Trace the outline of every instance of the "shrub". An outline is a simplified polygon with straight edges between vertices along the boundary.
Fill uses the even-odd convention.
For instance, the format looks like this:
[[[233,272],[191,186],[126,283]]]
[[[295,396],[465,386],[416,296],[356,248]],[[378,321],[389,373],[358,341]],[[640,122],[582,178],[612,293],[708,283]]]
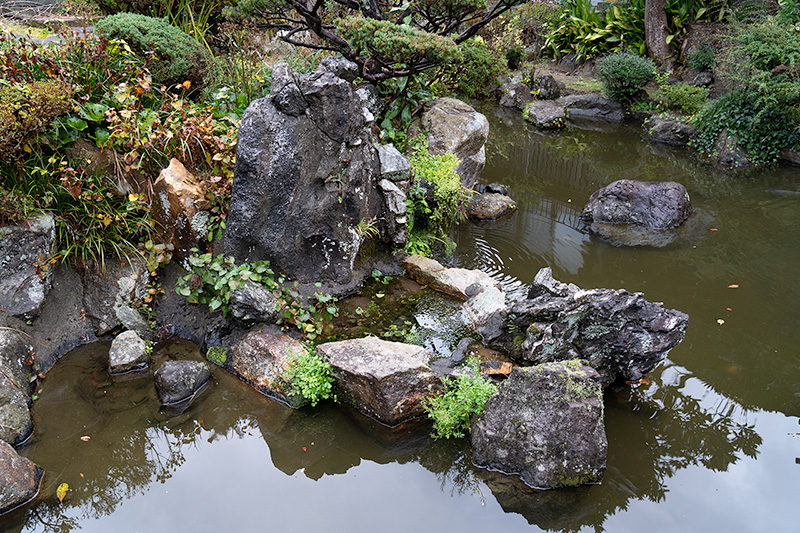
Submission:
[[[698,87],[689,85],[683,82],[679,82],[674,84],[661,84],[655,93],[655,97],[659,104],[659,108],[663,111],[675,111],[690,115],[696,114],[705,104],[707,100],[707,89],[703,87]]]
[[[716,62],[713,48],[710,45],[703,43],[695,49],[687,53],[687,59],[690,67],[697,71],[709,71],[713,69]]]
[[[499,86],[497,82],[498,78],[507,72],[506,60],[499,51],[491,49],[481,38],[474,38],[459,44],[462,60],[458,63],[453,63],[443,68],[442,79],[445,86],[468,97],[482,99],[488,99]]]
[[[800,133],[786,110],[777,104],[768,102],[760,98],[752,90],[740,89],[714,100],[695,117],[694,123],[698,129],[698,134],[691,144],[700,151],[707,154],[714,153],[719,135],[724,131],[737,137],[740,145],[754,164],[775,164],[780,158],[781,150],[800,141]]]
[[[452,377],[443,377],[444,390],[441,394],[426,398],[423,404],[428,416],[434,421],[434,438],[441,438],[464,437],[469,430],[472,417],[480,414],[489,398],[497,392],[497,386],[479,373],[478,360],[470,357],[466,366],[468,373]]]
[[[298,394],[314,406],[320,401],[331,398],[334,381],[331,366],[327,360],[308,351],[304,352],[298,355],[294,356],[281,376],[289,385],[289,395]]]
[[[123,39],[140,55],[154,54],[148,66],[156,83],[172,86],[189,81],[193,90],[203,87],[204,78],[209,62],[208,53],[199,43],[178,28],[169,24],[166,20],[130,13],[120,13],[97,21],[96,27],[109,38]]]
[[[60,81],[35,81],[31,83],[22,83],[5,86],[0,86],[0,151],[5,157],[16,152],[20,147],[27,136],[34,132],[42,130],[51,124],[53,120],[72,108],[72,92],[70,87]]]
[[[616,100],[625,101],[629,100],[644,87],[646,83],[654,79],[656,68],[655,63],[650,59],[628,52],[618,52],[604,58],[598,65],[598,70],[604,85],[604,96]]]

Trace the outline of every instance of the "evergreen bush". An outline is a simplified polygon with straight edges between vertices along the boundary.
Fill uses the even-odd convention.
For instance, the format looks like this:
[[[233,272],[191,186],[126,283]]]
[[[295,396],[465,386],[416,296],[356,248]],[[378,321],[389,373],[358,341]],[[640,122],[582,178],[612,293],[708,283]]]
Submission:
[[[178,28],[169,24],[166,20],[130,13],[119,13],[97,21],[96,27],[109,39],[123,39],[138,54],[143,55],[152,54],[148,67],[153,77],[154,82],[170,87],[188,81],[192,90],[202,88],[204,79],[210,60],[209,54],[198,42]]]
[[[702,109],[707,100],[707,89],[703,87],[692,86],[682,82],[671,84],[662,84],[655,93],[655,97],[659,104],[659,108],[664,111],[675,111],[692,116]]]
[[[597,67],[604,85],[603,92],[605,96],[611,99],[623,101],[628,101],[650,81],[655,78],[656,66],[652,60],[629,52],[618,52],[604,58]]]
[[[480,38],[473,38],[459,45],[462,61],[457,64],[449,64],[443,69],[442,78],[445,86],[452,90],[468,97],[480,99],[488,99],[492,97],[492,93],[499,88],[498,78],[507,73],[506,58],[497,50],[492,49]]]

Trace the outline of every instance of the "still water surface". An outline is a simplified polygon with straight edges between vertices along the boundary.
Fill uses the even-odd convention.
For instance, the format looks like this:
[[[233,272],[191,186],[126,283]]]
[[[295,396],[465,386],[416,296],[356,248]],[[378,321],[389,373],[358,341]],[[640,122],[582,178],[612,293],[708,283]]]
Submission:
[[[691,315],[686,338],[640,388],[619,387],[606,392],[606,426],[609,443],[608,470],[601,485],[545,492],[530,491],[508,478],[471,468],[466,443],[431,441],[425,428],[395,435],[336,405],[293,412],[216,369],[213,384],[190,410],[176,417],[160,411],[149,379],[112,384],[104,370],[108,344],[86,346],[67,356],[52,369],[34,406],[36,433],[31,444],[20,451],[48,471],[41,497],[35,504],[2,519],[0,529],[11,531],[405,531],[762,531],[797,531],[800,471],[800,198],[768,191],[800,189],[800,171],[788,168],[738,175],[721,174],[690,153],[647,145],[636,128],[576,129],[545,135],[527,128],[518,117],[487,108],[492,127],[483,181],[509,183],[519,211],[502,227],[487,230],[462,222],[457,233],[456,264],[486,270],[502,282],[510,296],[520,297],[539,267],[552,266],[555,278],[585,287],[627,288]],[[579,219],[580,209],[593,191],[617,179],[676,180],[687,187],[696,210],[677,242],[665,248],[615,248],[588,234]],[[200,357],[191,344],[176,343],[166,351],[179,358]],[[61,481],[72,488],[60,506],[54,492]]]

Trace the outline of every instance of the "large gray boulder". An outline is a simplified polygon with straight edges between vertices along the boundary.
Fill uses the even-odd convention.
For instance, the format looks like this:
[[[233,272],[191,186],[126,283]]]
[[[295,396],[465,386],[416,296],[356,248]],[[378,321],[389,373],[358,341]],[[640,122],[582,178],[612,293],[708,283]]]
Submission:
[[[624,119],[624,111],[620,103],[612,100],[607,99],[597,94],[589,93],[584,94],[576,94],[559,98],[556,102],[565,108],[570,118],[578,118],[599,120],[616,123],[621,123]]]
[[[268,259],[276,270],[298,280],[302,284],[320,281],[328,292],[345,293],[359,284],[371,266],[357,262],[362,245],[369,239],[383,244],[386,252],[394,242],[397,216],[389,216],[386,197],[380,185],[382,160],[373,142],[370,126],[372,117],[352,83],[359,70],[355,64],[341,59],[326,58],[315,72],[298,76],[284,63],[274,66],[271,96],[253,101],[246,111],[239,130],[235,171],[229,214],[227,218],[226,249],[239,263]],[[388,180],[402,189],[394,167]]]
[[[689,317],[682,312],[663,308],[661,304],[647,301],[641,293],[631,293],[624,290],[602,289],[583,290],[573,284],[561,283],[553,278],[551,269],[547,267],[537,273],[526,299],[515,303],[505,310],[502,328],[493,343],[503,346],[514,359],[522,363],[533,364],[582,358],[597,370],[604,385],[609,385],[618,378],[630,381],[637,381],[664,359],[669,351],[683,340]]]
[[[688,193],[683,185],[675,182],[650,182],[631,180],[618,180],[602,188],[591,195],[581,215],[590,230],[616,245],[640,245],[663,246],[673,241],[678,236],[675,231],[689,216],[693,210]]]
[[[18,444],[26,440],[33,431],[33,424],[29,409],[31,401],[32,390],[30,377],[31,369],[25,364],[31,347],[19,332],[8,330],[0,330],[0,440],[13,444]]]
[[[657,116],[653,116],[644,122],[643,126],[651,141],[674,146],[686,146],[696,135],[697,129],[686,121],[667,118]]]
[[[447,153],[454,153],[459,160],[456,171],[460,177],[462,185],[471,189],[476,182],[485,164],[485,145],[488,137],[489,125],[486,117],[464,102],[454,98],[441,98],[423,105],[423,112],[409,126],[408,137],[412,138],[423,132],[427,132],[428,147],[431,154],[437,155]]]
[[[46,262],[53,252],[55,236],[55,227],[52,215],[42,214],[15,226],[0,227],[0,308],[11,315],[26,318],[38,316],[44,304],[51,285],[52,270]]]
[[[565,84],[556,79],[551,75],[543,75],[536,78],[536,85],[534,91],[536,98],[540,100],[554,100],[560,97],[565,90]]]
[[[13,447],[0,440],[0,515],[10,511],[26,503],[35,497],[39,490],[41,480],[44,473],[43,469],[28,459],[17,454]]]
[[[334,386],[339,400],[351,405],[364,414],[371,417],[388,426],[394,426],[425,415],[421,400],[440,389],[441,383],[438,376],[429,368],[431,353],[419,346],[387,341],[372,337],[320,344],[317,348],[318,352],[330,362],[333,371],[335,382]]]
[[[296,408],[306,405],[307,401],[301,394],[295,393],[286,378],[286,373],[295,358],[306,353],[306,349],[298,341],[267,326],[261,326],[250,331],[240,340],[229,347],[225,368],[263,394],[276,398]]]
[[[109,354],[109,374],[114,375],[145,370],[149,366],[146,345],[145,341],[134,331],[126,331],[119,334],[112,342]]]
[[[531,123],[538,128],[543,129],[558,129],[565,126],[567,117],[564,105],[560,104],[556,101],[548,100],[540,100],[528,104],[523,113],[524,120]]]
[[[606,470],[607,442],[604,425],[602,390],[597,372],[579,360],[549,363],[527,368],[514,368],[506,381],[502,383],[497,394],[488,400],[482,413],[473,422],[471,429],[474,464],[509,474],[517,474],[529,486],[544,489],[600,482]]]
[[[171,405],[193,399],[198,392],[211,378],[211,373],[209,365],[203,362],[170,360],[163,363],[155,373],[154,378],[155,389],[160,400],[163,405]]]
[[[468,219],[474,222],[489,221],[494,221],[507,218],[513,215],[516,211],[516,204],[513,199],[503,194],[491,193],[487,192],[482,194],[475,194],[469,201],[466,207],[466,214]]]

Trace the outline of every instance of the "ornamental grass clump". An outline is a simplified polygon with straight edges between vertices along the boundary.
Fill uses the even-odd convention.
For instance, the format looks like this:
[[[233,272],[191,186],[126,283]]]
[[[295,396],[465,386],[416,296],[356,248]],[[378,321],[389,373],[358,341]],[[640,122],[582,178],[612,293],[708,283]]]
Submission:
[[[606,57],[599,63],[598,68],[604,86],[603,93],[607,98],[620,101],[629,101],[650,81],[654,79],[656,71],[656,65],[652,60],[629,52],[619,52]]]

